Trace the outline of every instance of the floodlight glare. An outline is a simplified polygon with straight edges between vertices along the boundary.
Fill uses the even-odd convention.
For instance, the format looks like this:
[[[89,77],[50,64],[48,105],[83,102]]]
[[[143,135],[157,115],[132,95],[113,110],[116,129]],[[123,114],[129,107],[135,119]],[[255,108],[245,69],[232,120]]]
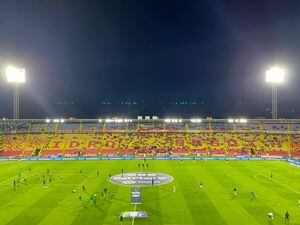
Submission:
[[[108,123],[112,122],[114,120],[107,118],[109,119],[105,119],[105,122]]]
[[[19,119],[19,84],[24,83],[25,83],[25,69],[23,68],[17,68],[12,66],[8,66],[5,71],[6,79],[7,82],[13,84],[14,92],[13,111],[13,118],[15,119]]]
[[[240,121],[240,123],[247,123],[247,119],[243,118],[241,118]]]
[[[202,119],[198,118],[195,118],[191,119],[191,122],[194,123],[201,123],[202,121]]]
[[[121,119],[116,119],[115,122],[122,123],[123,123],[124,120],[120,118]]]
[[[277,67],[273,67],[266,71],[266,81],[267,83],[278,84],[283,82],[284,80],[285,73],[284,69]]]
[[[230,123],[233,123],[234,121],[234,119],[228,119],[229,124]]]
[[[168,118],[164,120],[166,123],[170,123],[171,121],[172,120]]]
[[[278,85],[284,82],[285,73],[284,69],[281,68],[276,66],[277,67],[270,68],[270,69],[266,71],[266,83],[267,83],[271,84],[272,88],[272,119],[277,119],[278,113],[278,106],[277,108],[278,103],[277,90]]]
[[[8,83],[25,83],[25,69],[23,68],[17,68],[10,66],[9,65],[6,69],[6,78]]]

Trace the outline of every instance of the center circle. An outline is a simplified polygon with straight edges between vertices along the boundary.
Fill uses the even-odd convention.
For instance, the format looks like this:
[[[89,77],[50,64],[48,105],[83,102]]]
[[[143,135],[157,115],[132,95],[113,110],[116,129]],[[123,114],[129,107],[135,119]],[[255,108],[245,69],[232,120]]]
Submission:
[[[161,173],[151,172],[133,172],[129,173],[119,174],[111,176],[110,181],[115,184],[127,186],[148,186],[161,185],[166,184],[173,181],[173,177],[169,175]]]

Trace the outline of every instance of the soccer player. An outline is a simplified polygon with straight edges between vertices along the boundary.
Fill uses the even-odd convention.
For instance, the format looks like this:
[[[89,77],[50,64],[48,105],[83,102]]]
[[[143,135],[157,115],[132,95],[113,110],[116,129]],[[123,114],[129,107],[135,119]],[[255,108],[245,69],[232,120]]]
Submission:
[[[44,180],[43,178],[43,186],[45,186],[46,182],[45,178]]]
[[[93,205],[95,206],[96,205],[97,195],[95,193],[93,196]]]
[[[141,165],[140,166],[140,162],[138,165],[139,169]]]
[[[274,219],[274,215],[273,212],[272,212],[268,213],[268,215],[269,219],[273,220]]]
[[[124,169],[122,167],[121,171],[122,175],[123,178]]]
[[[289,215],[288,211],[286,211],[285,216],[285,222],[288,223],[289,223]]]
[[[149,164],[147,163],[146,165],[148,169],[149,165]]]
[[[49,183],[53,182],[52,181],[52,175],[50,173],[49,179]]]
[[[256,194],[253,190],[251,193],[251,195],[253,199],[257,198]]]
[[[97,176],[99,176],[99,169],[97,172]]]
[[[16,187],[16,180],[14,180],[13,183],[13,188],[15,191]]]
[[[115,192],[113,192],[112,194],[111,192],[110,200],[113,201],[115,200]]]
[[[82,191],[85,192],[86,192],[86,188],[84,184],[82,187]]]
[[[105,186],[103,190],[104,196],[108,195],[107,194],[107,190],[108,190],[106,186]]]
[[[238,196],[237,195],[237,189],[238,188],[234,187],[233,192],[234,197]]]
[[[94,195],[92,194],[90,194],[90,201],[93,201]]]
[[[153,187],[154,183],[154,179],[152,177],[152,181],[151,182]]]
[[[271,180],[273,178],[273,174],[271,172],[270,176]]]
[[[176,191],[176,188],[174,184],[173,186],[173,193],[177,192]]]
[[[202,190],[203,187],[203,182],[201,181],[199,185]]]
[[[120,215],[120,224],[122,225],[123,223],[123,219],[124,221],[123,216],[124,215]]]

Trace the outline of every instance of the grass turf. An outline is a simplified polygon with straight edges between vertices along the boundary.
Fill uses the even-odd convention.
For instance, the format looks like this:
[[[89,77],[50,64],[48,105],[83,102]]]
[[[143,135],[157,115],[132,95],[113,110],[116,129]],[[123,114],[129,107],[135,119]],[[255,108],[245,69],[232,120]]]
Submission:
[[[222,161],[185,161],[181,164],[177,161],[149,161],[149,168],[143,169],[145,171],[166,173],[174,177],[174,182],[160,186],[142,188],[142,204],[137,206],[137,210],[148,211],[149,219],[135,219],[134,224],[166,224],[190,224],[219,225],[223,224],[240,225],[284,224],[284,215],[287,209],[290,214],[290,224],[300,224],[300,208],[297,201],[300,197],[300,168],[293,167],[286,162],[232,161],[228,162]],[[120,174],[123,167],[125,172],[134,172],[139,170],[137,165],[140,161],[101,161],[23,162],[0,162],[0,225],[14,225],[25,224],[54,225],[119,224],[119,215],[121,211],[133,211],[134,206],[130,204],[130,188],[113,184],[108,181],[108,174]],[[115,199],[98,198],[96,206],[89,202],[90,193],[100,193],[105,185],[108,189],[109,195],[115,193]],[[27,184],[22,181],[14,191],[12,186],[13,180],[18,178],[19,171],[22,179],[27,174]],[[42,177],[44,172],[48,188],[43,188]],[[270,221],[267,217],[268,212],[274,212],[274,220]],[[239,195],[233,199],[233,189],[236,185]],[[51,185],[49,182],[48,168],[53,175]],[[123,224],[133,224],[132,219],[125,219]],[[253,190],[258,197],[254,200],[250,194]],[[82,192],[82,184],[86,185],[87,193]],[[199,186],[200,180],[205,184],[203,190]],[[83,203],[79,203],[80,194],[83,198]],[[176,188],[176,193],[173,193],[173,184]],[[272,172],[274,179],[269,179]],[[72,189],[76,189],[76,193],[72,193]],[[100,176],[96,176],[99,169]],[[28,168],[32,171],[28,174]]]

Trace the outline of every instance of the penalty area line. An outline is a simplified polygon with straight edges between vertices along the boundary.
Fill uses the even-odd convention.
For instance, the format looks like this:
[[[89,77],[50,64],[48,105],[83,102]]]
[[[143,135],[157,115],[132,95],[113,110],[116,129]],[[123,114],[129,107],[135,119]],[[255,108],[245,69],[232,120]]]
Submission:
[[[300,192],[299,192],[288,186],[276,180],[275,179],[265,175],[266,174],[259,173],[251,168],[249,166],[248,168],[257,174],[254,175],[255,179],[257,179],[257,175],[260,175],[265,177],[272,181],[273,181],[278,184],[286,188],[295,193],[299,195],[300,193]]]

